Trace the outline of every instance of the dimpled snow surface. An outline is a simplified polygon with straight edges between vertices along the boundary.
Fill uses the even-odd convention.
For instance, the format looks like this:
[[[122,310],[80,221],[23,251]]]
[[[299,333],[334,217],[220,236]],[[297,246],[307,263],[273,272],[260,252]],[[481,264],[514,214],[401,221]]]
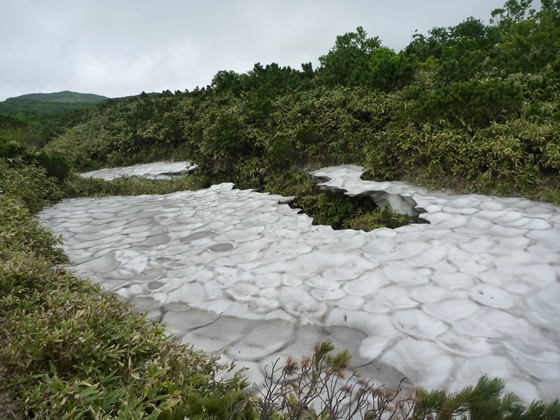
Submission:
[[[311,225],[312,219],[287,205],[281,196],[234,189],[232,184],[220,184],[204,190],[161,195],[66,200],[42,212],[41,218],[54,234],[62,236],[75,273],[104,287],[164,324],[181,341],[211,353],[223,351],[222,358],[248,367],[249,380],[262,383],[265,370],[275,359],[312,353],[315,343],[330,338],[338,350],[349,349],[353,365],[363,375],[395,387],[404,376],[408,385],[455,390],[474,384],[483,375],[505,379],[506,390],[515,392],[526,403],[536,398],[552,402],[560,393],[560,207],[524,199],[473,195],[457,195],[429,191],[403,183],[361,181],[361,167],[348,165],[323,169],[314,173],[324,188],[375,197],[404,212],[416,211],[430,224],[414,224],[395,229],[382,229],[366,232]]]
[[[144,177],[150,179],[170,179],[174,176],[186,173],[194,169],[197,165],[192,165],[187,162],[156,162],[158,163],[142,164],[138,164],[133,166],[127,167],[107,168],[93,171],[81,174],[84,177],[89,177],[98,178],[106,180],[112,180],[122,176],[137,177]]]

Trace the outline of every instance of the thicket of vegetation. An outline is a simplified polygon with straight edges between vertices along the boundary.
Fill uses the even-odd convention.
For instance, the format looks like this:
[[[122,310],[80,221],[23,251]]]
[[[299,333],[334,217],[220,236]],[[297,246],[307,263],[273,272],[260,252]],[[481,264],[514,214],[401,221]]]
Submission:
[[[399,216],[368,209],[318,195],[303,170],[331,164],[358,163],[369,169],[368,178],[379,180],[407,180],[429,186],[448,187],[461,191],[520,195],[560,203],[560,0],[542,0],[539,12],[531,9],[531,0],[508,0],[502,9],[494,11],[490,25],[471,18],[451,28],[435,28],[425,35],[417,33],[408,47],[398,53],[382,45],[378,38],[369,38],[362,28],[338,37],[333,48],[321,58],[318,69],[304,63],[301,70],[257,63],[247,74],[218,71],[210,86],[190,92],[170,92],[105,102],[92,109],[48,117],[0,114],[0,402],[6,388],[17,399],[17,405],[34,418],[262,418],[348,418],[343,401],[374,402],[374,406],[359,405],[358,416],[365,418],[386,418],[392,413],[403,418],[560,419],[560,404],[535,403],[524,408],[513,395],[504,394],[501,381],[484,378],[475,386],[455,394],[438,391],[399,396],[395,391],[377,388],[366,382],[335,391],[348,355],[329,356],[333,348],[326,342],[314,354],[298,363],[292,361],[279,371],[280,387],[271,383],[261,400],[243,392],[244,379],[217,380],[216,361],[166,340],[164,330],[134,313],[109,295],[57,267],[66,260],[55,239],[37,224],[34,214],[46,205],[66,197],[89,195],[163,193],[225,181],[235,181],[240,188],[251,187],[297,197],[298,204],[338,227],[364,228],[403,223]],[[161,159],[196,161],[199,170],[188,180],[156,181],[122,179],[112,182],[81,179],[73,172]],[[323,414],[312,411],[311,397],[320,402],[327,394],[333,397],[314,407]]]
[[[397,53],[382,45],[380,39],[368,37],[362,29],[337,37],[334,47],[321,58],[318,69],[306,63],[298,70],[273,64],[264,66],[258,63],[245,75],[223,70],[216,74],[210,86],[189,92],[164,92],[156,99],[145,94],[127,101],[107,103],[98,107],[87,121],[77,125],[49,144],[48,148],[67,152],[78,170],[167,158],[193,160],[199,164],[199,175],[208,182],[233,181],[241,187],[265,187],[280,174],[327,164],[358,163],[368,168],[373,179],[403,179],[462,190],[523,195],[533,198],[558,201],[558,176],[560,168],[560,6],[558,1],[544,0],[539,11],[531,10],[531,1],[507,1],[503,9],[495,10],[490,25],[470,17],[453,28],[433,28],[427,35],[416,34],[408,47]]]
[[[49,142],[56,137],[62,134],[72,127],[87,120],[87,111],[83,110],[75,110],[70,112],[61,114],[13,115],[0,113],[0,142],[7,143],[13,143],[17,145],[26,145],[35,148],[42,148]]]

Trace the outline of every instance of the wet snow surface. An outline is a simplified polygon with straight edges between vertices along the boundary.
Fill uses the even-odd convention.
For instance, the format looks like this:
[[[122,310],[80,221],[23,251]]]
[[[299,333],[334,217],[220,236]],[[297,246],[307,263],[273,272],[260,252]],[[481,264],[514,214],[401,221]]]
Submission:
[[[55,234],[61,234],[77,275],[91,279],[167,325],[180,340],[212,353],[225,349],[223,356],[249,368],[249,379],[262,382],[264,367],[281,356],[309,354],[316,343],[329,337],[339,350],[350,349],[354,368],[394,387],[404,376],[411,385],[455,390],[475,383],[482,374],[505,379],[507,388],[527,402],[535,398],[551,401],[560,394],[560,207],[521,199],[433,192],[401,183],[360,181],[361,168],[349,165],[316,171],[328,188],[346,190],[352,195],[369,191],[412,198],[430,224],[409,225],[395,230],[381,229],[369,233],[312,225],[310,218],[279,202],[283,197],[233,189],[233,184],[221,184],[202,191],[187,191],[167,195],[67,200],[42,212],[41,217]]]

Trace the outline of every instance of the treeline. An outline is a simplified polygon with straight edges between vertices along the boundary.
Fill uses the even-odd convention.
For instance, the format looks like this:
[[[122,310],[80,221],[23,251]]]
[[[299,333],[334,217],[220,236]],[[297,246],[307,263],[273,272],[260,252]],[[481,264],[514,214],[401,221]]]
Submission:
[[[415,34],[410,45],[398,53],[384,46],[378,38],[368,36],[362,28],[338,37],[332,49],[319,59],[319,68],[304,63],[301,69],[257,64],[247,73],[219,71],[209,86],[189,92],[164,92],[157,98],[146,95],[118,102],[112,101],[99,105],[84,122],[70,129],[47,146],[68,154],[76,168],[81,170],[164,158],[192,160],[199,164],[199,174],[210,182],[233,181],[243,186],[266,187],[278,174],[324,164],[355,163],[366,165],[374,179],[402,179],[465,190],[524,195],[540,199],[557,200],[560,162],[560,0],[543,0],[539,11],[531,8],[532,0],[508,0],[502,9],[494,10],[489,25],[471,17],[453,27],[432,29],[427,35]]]

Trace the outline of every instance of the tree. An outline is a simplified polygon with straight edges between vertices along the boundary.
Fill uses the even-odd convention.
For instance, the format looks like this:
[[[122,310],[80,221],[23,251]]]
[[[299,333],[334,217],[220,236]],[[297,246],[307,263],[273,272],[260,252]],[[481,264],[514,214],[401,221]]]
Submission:
[[[341,85],[346,86],[370,86],[372,79],[370,64],[371,56],[381,45],[380,41],[378,37],[368,38],[364,29],[360,26],[356,30],[337,37],[334,47],[325,56],[321,56],[319,59],[321,65],[319,69],[319,77],[322,83],[331,86]]]
[[[413,81],[415,72],[415,63],[413,57],[407,56],[403,54],[396,54],[393,50],[386,47],[380,47],[371,56],[370,64],[372,75],[372,86],[377,89],[387,92],[407,86]]]

